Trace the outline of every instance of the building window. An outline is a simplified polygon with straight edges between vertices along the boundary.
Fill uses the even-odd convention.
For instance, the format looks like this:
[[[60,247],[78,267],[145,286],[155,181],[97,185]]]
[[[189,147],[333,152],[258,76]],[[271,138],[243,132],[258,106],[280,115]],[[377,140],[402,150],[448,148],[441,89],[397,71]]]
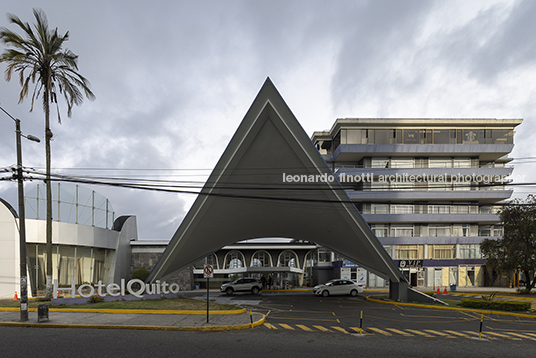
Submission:
[[[243,255],[240,252],[236,251],[232,251],[228,253],[226,263],[227,261],[227,263],[225,267],[227,269],[235,269],[244,267]]]
[[[389,158],[383,157],[373,157],[371,161],[371,164],[372,168],[388,168],[389,166]]]
[[[482,257],[479,244],[461,244],[460,243],[459,248],[460,259],[481,259]]]
[[[414,213],[414,209],[413,205],[391,205],[391,213],[394,214],[412,214]]]
[[[278,267],[292,267],[296,268],[298,266],[297,261],[297,257],[295,253],[289,250],[286,250],[281,253],[279,258]]]
[[[270,256],[266,251],[256,251],[252,258],[252,262],[251,266],[254,267],[271,267],[271,263]]]
[[[392,158],[391,161],[391,167],[394,168],[413,168],[415,167],[414,158]]]
[[[433,157],[429,159],[429,168],[451,168],[452,166],[452,160],[449,158],[439,157],[435,158]]]
[[[429,227],[429,236],[451,236],[451,226],[449,225],[438,225],[430,224]]]
[[[479,236],[491,236],[492,232],[491,227],[491,225],[484,225],[479,227]]]
[[[471,168],[471,158],[454,158],[453,168]]]
[[[434,129],[433,132],[433,143],[436,144],[449,144],[450,142],[450,134],[448,129],[443,129],[437,130],[439,129]]]
[[[389,205],[387,204],[373,204],[375,203],[371,204],[371,213],[374,214],[389,214]]]
[[[371,227],[372,230],[376,236],[377,237],[388,237],[389,229],[388,225],[386,224],[372,224]]]
[[[217,262],[215,254],[212,254],[202,259],[195,263],[194,267],[197,269],[203,269],[205,265],[210,265],[214,268],[217,268]]]
[[[392,246],[390,245],[385,245],[383,246],[386,251],[391,258],[392,255]]]
[[[412,225],[399,225],[397,226],[392,226],[391,229],[391,236],[394,237],[412,237],[414,232],[414,229]]]
[[[419,255],[418,254],[418,245],[399,245],[395,246],[395,253],[396,259],[418,259]]]
[[[432,245],[433,253],[433,259],[454,259],[456,255],[455,254],[455,245]]]
[[[327,249],[321,248],[319,248],[318,251],[318,262],[321,263],[329,263],[332,261],[331,258],[331,251]]]
[[[454,236],[465,236],[463,237],[469,236],[470,230],[469,232],[470,227],[469,224],[456,224],[458,225],[454,225]]]
[[[428,213],[431,214],[449,214],[450,212],[450,205],[428,205]]]

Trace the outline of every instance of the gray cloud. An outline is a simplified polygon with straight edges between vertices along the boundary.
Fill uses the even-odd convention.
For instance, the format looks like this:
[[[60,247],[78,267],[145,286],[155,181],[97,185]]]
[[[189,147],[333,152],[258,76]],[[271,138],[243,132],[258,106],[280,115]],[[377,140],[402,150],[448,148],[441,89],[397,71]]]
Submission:
[[[51,26],[71,33],[68,48],[79,55],[79,71],[90,80],[97,99],[74,109],[72,118],[63,117],[63,125],[54,123],[53,166],[62,174],[75,174],[202,181],[210,171],[191,177],[189,169],[210,169],[215,165],[266,77],[270,76],[307,132],[329,128],[335,118],[348,116],[523,117],[525,122],[516,139],[515,156],[532,156],[532,115],[535,109],[530,93],[535,95],[533,21],[536,5],[529,1],[510,2],[376,1],[155,1],[97,1],[92,2],[66,1],[41,1],[38,5],[46,11]],[[137,215],[141,239],[169,239],[195,198],[191,195],[167,194],[106,187],[95,188],[109,198],[117,213]],[[40,104],[29,114],[29,99],[18,105],[18,83],[0,80],[0,104],[23,121],[23,131],[43,137],[43,116]],[[0,121],[0,168],[15,163],[13,122],[3,117]],[[28,166],[44,167],[44,144],[24,142],[24,161]],[[4,5],[3,11],[14,13],[26,21],[32,21],[33,1],[22,0]],[[11,182],[0,182],[0,196],[16,204],[16,185]],[[65,168],[116,168],[112,171],[84,171]],[[0,26],[12,27],[0,13]]]

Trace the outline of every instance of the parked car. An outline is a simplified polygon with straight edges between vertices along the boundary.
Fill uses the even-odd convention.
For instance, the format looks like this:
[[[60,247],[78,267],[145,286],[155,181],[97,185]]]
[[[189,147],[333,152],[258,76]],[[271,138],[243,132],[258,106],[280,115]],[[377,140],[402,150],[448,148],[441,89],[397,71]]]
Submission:
[[[244,292],[249,291],[254,294],[256,294],[262,290],[262,285],[261,281],[255,278],[241,278],[232,282],[221,285],[220,290],[221,292],[225,292],[227,295],[231,295],[235,292]]]
[[[313,288],[313,294],[318,295],[325,297],[332,295],[350,295],[355,297],[363,292],[363,288],[361,284],[358,284],[350,280],[342,279],[336,279],[326,282],[328,283],[318,285]]]

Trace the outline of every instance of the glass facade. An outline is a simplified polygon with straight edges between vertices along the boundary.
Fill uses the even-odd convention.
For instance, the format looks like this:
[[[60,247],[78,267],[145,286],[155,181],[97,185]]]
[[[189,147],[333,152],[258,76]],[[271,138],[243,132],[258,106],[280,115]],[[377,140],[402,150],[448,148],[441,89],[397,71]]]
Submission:
[[[53,245],[52,250],[53,279],[57,279],[59,286],[66,287],[71,285],[71,282],[74,278],[76,286],[86,283],[94,284],[101,280],[104,284],[108,284],[108,274],[110,266],[115,250],[96,248],[65,245]],[[46,285],[46,280],[45,276],[46,268],[46,244],[27,244],[28,268],[32,295],[36,295],[37,291],[44,290]]]
[[[409,128],[407,129],[341,129],[339,133],[336,137],[337,141],[334,146],[334,150],[340,144],[513,144],[514,131],[509,129],[481,129],[477,128],[471,129],[417,129]]]

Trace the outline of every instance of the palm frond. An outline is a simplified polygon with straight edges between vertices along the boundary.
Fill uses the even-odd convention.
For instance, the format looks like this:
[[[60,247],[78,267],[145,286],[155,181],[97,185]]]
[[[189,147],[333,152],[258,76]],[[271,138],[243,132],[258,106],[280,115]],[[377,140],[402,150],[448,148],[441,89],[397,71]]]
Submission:
[[[63,45],[69,38],[69,31],[62,35],[58,33],[58,29],[50,29],[47,17],[44,11],[40,9],[33,9],[33,14],[36,22],[31,25],[12,14],[8,14],[9,21],[19,27],[22,31],[22,36],[4,27],[0,28],[0,41],[6,46],[6,50],[0,55],[0,62],[7,62],[7,67],[4,74],[6,81],[10,81],[14,72],[18,73],[21,90],[19,96],[19,103],[28,96],[31,84],[34,84],[30,111],[33,110],[34,102],[37,98],[42,97],[44,110],[48,113],[50,103],[56,103],[56,109],[58,113],[58,120],[61,124],[61,117],[57,98],[58,92],[62,94],[67,104],[67,115],[71,118],[73,105],[82,105],[84,96],[90,100],[96,99],[91,89],[89,81],[78,72],[78,56],[68,49],[63,49]]]

